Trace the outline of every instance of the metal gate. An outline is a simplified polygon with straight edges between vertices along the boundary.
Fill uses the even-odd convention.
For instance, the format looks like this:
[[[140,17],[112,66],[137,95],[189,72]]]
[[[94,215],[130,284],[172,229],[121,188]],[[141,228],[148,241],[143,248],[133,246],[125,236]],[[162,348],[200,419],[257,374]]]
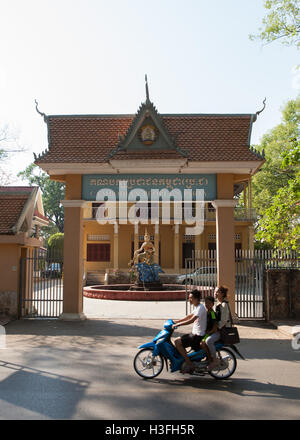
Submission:
[[[266,269],[279,269],[299,268],[300,264],[296,252],[283,252],[272,250],[237,250],[235,256],[235,303],[236,305],[235,310],[238,317],[246,319],[265,319],[264,292],[264,273]],[[217,284],[217,276],[216,251],[199,250],[195,252],[192,258],[187,258],[185,261],[186,272],[185,277],[186,290],[187,292],[193,288],[197,288],[202,291],[204,297],[212,294]],[[186,310],[189,308],[186,300]]]
[[[256,319],[264,319],[265,316],[264,311],[264,260],[254,257],[253,253],[242,251],[236,251],[236,277],[235,288],[236,286],[235,295],[235,309],[236,313],[239,318]]]
[[[236,313],[239,318],[256,319],[265,319],[265,314],[264,275],[266,270],[300,268],[297,252],[293,252],[273,250],[238,250],[236,253],[236,292],[235,296],[236,304]]]
[[[51,251],[43,249],[27,249],[26,254],[21,257],[20,265],[19,302],[19,318],[25,317],[44,318],[56,318],[62,313],[63,303],[63,253],[56,250]]]
[[[188,301],[188,291],[196,288],[202,292],[202,298],[213,295],[215,287],[217,286],[217,273],[216,250],[201,250],[199,251],[193,251],[193,258],[185,258],[185,275],[186,297],[186,314],[190,313]]]

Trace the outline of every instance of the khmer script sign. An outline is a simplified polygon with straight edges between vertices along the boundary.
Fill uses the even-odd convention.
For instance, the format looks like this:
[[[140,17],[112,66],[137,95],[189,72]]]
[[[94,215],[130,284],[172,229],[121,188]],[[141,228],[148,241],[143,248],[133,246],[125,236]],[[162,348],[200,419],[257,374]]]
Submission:
[[[171,191],[178,188],[184,195],[184,190],[192,190],[193,199],[198,188],[204,190],[204,200],[207,201],[215,200],[217,195],[216,174],[158,174],[154,175],[128,174],[91,174],[82,176],[82,199],[89,201],[96,201],[98,191],[105,189],[109,189],[115,192],[117,201],[119,197],[120,182],[127,181],[127,190],[129,194],[132,189],[142,189],[147,192],[150,201],[151,197],[151,190],[155,189],[160,190],[164,189]]]

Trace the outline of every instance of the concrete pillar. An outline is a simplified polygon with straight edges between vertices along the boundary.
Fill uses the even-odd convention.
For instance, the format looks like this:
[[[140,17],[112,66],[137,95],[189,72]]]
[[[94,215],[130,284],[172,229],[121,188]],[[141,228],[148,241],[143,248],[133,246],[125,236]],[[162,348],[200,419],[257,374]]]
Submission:
[[[247,186],[245,182],[243,182],[243,187],[244,203],[244,213],[246,219],[247,213]]]
[[[179,273],[180,269],[180,258],[179,260],[180,252],[180,247],[179,249],[180,244],[179,225],[180,224],[175,224],[174,227],[174,270]]]
[[[159,224],[155,224],[154,244],[155,251],[154,260],[155,263],[159,264]]]
[[[251,249],[249,250],[254,251],[254,228],[253,226],[249,226],[248,229],[248,249]]]
[[[118,223],[115,223],[114,226],[114,259],[113,263],[114,269],[118,269],[119,267],[119,240],[118,227]]]
[[[252,206],[251,201],[251,180],[249,177],[248,184],[248,215],[250,219],[251,217],[251,204]]]
[[[135,252],[138,248],[139,250],[139,226],[137,222],[134,226],[134,250]]]
[[[200,256],[200,251],[202,248],[202,241],[203,233],[201,234],[195,235],[195,256],[196,258]]]
[[[64,232],[64,282],[63,305],[63,312],[60,316],[60,319],[65,320],[80,320],[87,319],[83,313],[83,258],[83,207],[85,206],[86,202],[82,200],[63,200],[62,203],[65,209]]]
[[[234,234],[234,208],[237,202],[238,201],[230,199],[232,200],[216,200],[212,203],[216,210],[216,239],[217,261],[217,279],[218,285],[225,285],[228,289],[228,299],[231,307],[232,313],[235,313],[235,265]]]

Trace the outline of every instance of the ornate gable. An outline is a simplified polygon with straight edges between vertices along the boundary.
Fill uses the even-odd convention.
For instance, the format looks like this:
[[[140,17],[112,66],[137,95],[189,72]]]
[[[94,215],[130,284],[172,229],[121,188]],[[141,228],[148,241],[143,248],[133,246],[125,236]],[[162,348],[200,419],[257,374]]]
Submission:
[[[148,153],[150,151],[171,151],[179,153],[182,157],[187,157],[188,153],[179,148],[176,143],[175,138],[171,136],[156,108],[149,98],[148,84],[146,76],[146,101],[141,104],[132,122],[124,136],[119,135],[119,141],[117,147],[111,151],[107,158],[110,159],[118,153],[121,152],[140,152],[144,151]]]

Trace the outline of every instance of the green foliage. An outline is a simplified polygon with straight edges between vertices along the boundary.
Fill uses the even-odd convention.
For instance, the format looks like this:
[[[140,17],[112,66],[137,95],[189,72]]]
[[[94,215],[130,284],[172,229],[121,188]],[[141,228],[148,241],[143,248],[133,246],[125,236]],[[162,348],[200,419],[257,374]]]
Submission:
[[[298,48],[300,48],[300,7],[299,0],[267,0],[264,5],[268,12],[268,13],[262,20],[263,27],[259,29],[260,33],[257,35],[250,35],[250,40],[258,39],[264,42],[269,43],[276,40],[281,39],[283,44],[290,45],[294,45]]]
[[[48,243],[48,248],[52,250],[54,249],[58,251],[63,252],[64,242],[64,234],[62,233],[56,233],[49,238]]]
[[[282,111],[283,121],[267,133],[263,137],[260,145],[255,147],[260,151],[265,150],[265,163],[261,169],[252,179],[253,205],[258,215],[262,216],[269,207],[273,198],[281,188],[289,185],[289,180],[295,179],[298,167],[298,163],[292,163],[282,166],[283,159],[283,154],[290,158],[295,152],[295,147],[299,141],[300,102],[300,96],[295,100],[288,101]]]
[[[58,228],[57,227],[54,223],[50,222],[48,226],[42,228],[40,232],[40,236],[44,239],[44,246],[47,247],[48,247],[48,241],[52,235],[53,235],[59,232]]]
[[[288,186],[279,189],[279,190],[273,199],[271,205],[266,211],[259,223],[258,229],[255,237],[259,240],[265,241],[272,244],[274,248],[279,249],[295,250],[299,248],[300,226],[300,175],[298,175],[296,179],[290,180]]]
[[[266,244],[277,249],[285,249],[294,250],[299,248],[300,226],[300,150],[299,133],[300,111],[300,96],[295,101],[289,101],[283,110],[283,121],[263,137],[260,147],[265,149],[266,155],[266,162],[262,168],[262,171],[253,177],[253,203],[259,215],[258,221],[256,227],[256,240],[262,245]]]
[[[59,232],[64,232],[64,210],[60,203],[61,200],[64,199],[65,189],[65,184],[51,180],[48,175],[41,170],[37,165],[31,164],[22,172],[18,173],[18,177],[28,181],[30,185],[36,185],[40,187],[42,192],[45,215],[55,224]]]

